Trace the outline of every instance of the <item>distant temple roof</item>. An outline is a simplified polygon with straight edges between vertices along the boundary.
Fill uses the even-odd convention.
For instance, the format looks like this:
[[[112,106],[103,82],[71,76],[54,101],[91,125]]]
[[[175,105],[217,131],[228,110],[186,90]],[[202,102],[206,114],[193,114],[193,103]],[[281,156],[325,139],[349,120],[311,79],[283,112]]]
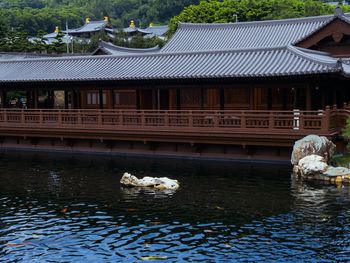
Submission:
[[[0,61],[5,60],[5,61],[12,60],[20,60],[38,58],[57,57],[61,57],[64,55],[52,54],[47,54],[35,53],[17,52],[0,52]]]
[[[114,45],[114,44],[108,42],[102,41],[100,41],[99,44],[98,48],[91,54],[96,55],[103,53],[101,54],[110,55],[120,55],[133,54],[150,53],[159,52],[160,50],[159,46],[157,46],[150,48],[128,48]]]
[[[7,61],[0,62],[0,83],[19,82],[75,81],[102,80],[140,80],[163,79],[187,79],[210,78],[227,78],[276,77],[296,75],[310,75],[334,73],[350,76],[350,66],[342,63],[340,59],[329,57],[325,53],[301,49],[293,46],[284,47],[253,49],[244,49],[220,51],[185,52],[149,54],[117,56],[98,56],[67,58],[33,59],[18,61]]]
[[[350,13],[345,14],[339,13],[334,15],[291,19],[251,22],[246,22],[219,24],[198,24],[180,23],[178,29],[170,41],[163,47],[162,52],[200,51],[203,50],[219,50],[245,48],[254,48],[269,47],[284,46],[296,43],[337,18],[350,22]]]
[[[88,33],[97,32],[102,30],[106,28],[109,24],[109,22],[104,20],[100,21],[90,21],[85,23],[82,27],[74,29],[68,29],[68,35],[69,34],[73,34]],[[67,32],[66,30],[62,30],[63,34]]]
[[[163,37],[168,32],[169,28],[167,25],[159,26],[150,26],[144,29],[137,27],[134,25],[133,20],[131,24],[129,27],[123,29],[123,31],[130,34],[135,33],[140,33],[147,36],[148,37]]]

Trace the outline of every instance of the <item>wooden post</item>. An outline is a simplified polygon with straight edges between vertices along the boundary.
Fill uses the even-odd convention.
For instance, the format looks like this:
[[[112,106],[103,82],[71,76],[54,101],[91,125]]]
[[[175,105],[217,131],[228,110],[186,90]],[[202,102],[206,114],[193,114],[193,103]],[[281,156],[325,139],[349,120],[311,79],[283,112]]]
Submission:
[[[104,107],[103,102],[103,89],[99,89],[99,109],[101,109],[101,111]]]
[[[5,108],[7,107],[7,93],[4,89],[2,92],[1,98],[2,96],[2,107]]]
[[[168,127],[169,125],[169,118],[168,111],[165,111],[164,118],[164,126]]]
[[[69,102],[68,99],[69,101],[69,96],[67,95],[69,95],[67,90],[64,90],[64,101],[65,109],[68,109],[69,107]]]
[[[34,108],[37,109],[38,107],[38,91],[36,90],[34,90],[34,99],[33,97],[34,103]]]
[[[219,112],[215,111],[214,118],[213,122],[214,120],[214,126],[215,128],[219,128],[219,120],[220,116]]]
[[[331,111],[329,106],[326,106],[326,108],[324,112],[323,113],[322,119],[321,130],[325,133],[329,132],[330,124],[330,113]]]
[[[110,91],[110,97],[111,107],[110,108],[114,109],[115,107],[115,96],[114,91],[112,88]]]
[[[62,113],[60,109],[58,112],[58,125],[61,126],[62,124]]]
[[[302,131],[305,129],[304,113],[304,112],[301,111],[299,117],[299,130]]]
[[[141,111],[141,122],[142,126],[145,126],[145,112],[143,111]]]
[[[123,125],[123,115],[122,111],[119,110],[118,113],[119,117],[118,115],[119,119],[118,117],[119,121],[119,125]]]
[[[176,110],[181,110],[181,93],[180,89],[176,89]]]
[[[194,112],[190,111],[188,113],[188,123],[189,127],[192,127],[193,125],[193,113]]]
[[[98,110],[98,125],[101,126],[102,126],[102,110]]]
[[[141,94],[139,89],[136,89],[136,109],[139,110],[141,109]]]
[[[224,88],[220,88],[220,111],[224,111],[225,109],[225,90]]]
[[[43,122],[43,113],[41,109],[39,112],[39,123],[42,124]]]
[[[272,88],[268,88],[267,97],[267,104],[268,110],[272,110]]]
[[[246,118],[245,113],[243,110],[241,113],[241,128],[244,129],[246,128]]]
[[[82,111],[78,110],[77,115],[77,121],[80,126],[82,123],[82,119],[81,112]]]
[[[270,112],[269,115],[269,129],[274,129],[275,125],[274,124],[274,117],[273,112]]]
[[[311,88],[309,84],[306,89],[306,110],[309,111],[311,110]]]
[[[21,110],[21,123],[24,124],[25,122],[25,118],[23,108]]]

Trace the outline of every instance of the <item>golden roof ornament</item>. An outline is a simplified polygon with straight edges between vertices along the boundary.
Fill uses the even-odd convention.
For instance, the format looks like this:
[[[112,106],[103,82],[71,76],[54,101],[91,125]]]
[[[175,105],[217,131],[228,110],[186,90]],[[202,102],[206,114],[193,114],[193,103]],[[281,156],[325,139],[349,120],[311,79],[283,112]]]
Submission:
[[[58,26],[56,26],[54,32],[55,33],[59,33],[60,31]]]
[[[109,17],[108,16],[104,16],[104,22],[109,22]]]
[[[130,26],[128,27],[132,28],[135,28],[135,24],[134,20],[131,20],[130,22]]]
[[[91,20],[88,16],[85,20],[86,25],[87,24],[91,22]]]

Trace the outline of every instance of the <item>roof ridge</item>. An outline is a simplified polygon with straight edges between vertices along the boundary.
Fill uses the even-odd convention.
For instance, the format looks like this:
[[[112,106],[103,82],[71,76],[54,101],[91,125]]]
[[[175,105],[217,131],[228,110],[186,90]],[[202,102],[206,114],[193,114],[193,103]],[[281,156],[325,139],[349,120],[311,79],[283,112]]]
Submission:
[[[223,53],[224,54],[228,53],[247,52],[258,52],[265,51],[282,50],[286,50],[288,46],[277,46],[273,47],[249,48],[248,48],[217,50],[188,51],[174,52],[155,52],[130,54],[118,55],[103,55],[95,56],[91,55],[87,56],[83,56],[55,57],[46,57],[22,59],[10,61],[1,61],[0,63],[6,62],[9,63],[27,62],[40,61],[47,61],[70,60],[93,60],[119,58],[139,57],[156,56],[154,57],[163,56],[173,56],[190,55],[213,54]]]
[[[274,24],[276,25],[285,24],[293,22],[297,23],[308,22],[312,22],[316,20],[323,20],[327,21],[327,19],[330,19],[334,17],[334,15],[329,15],[325,16],[319,16],[307,17],[295,18],[287,19],[271,20],[249,21],[233,23],[234,22],[226,23],[193,23],[179,22],[179,28],[183,28],[204,27],[202,28],[211,27],[213,28],[218,27],[233,27],[254,26],[262,26]]]
[[[341,60],[328,56],[327,59],[316,58],[311,55],[310,53],[302,51],[305,50],[298,47],[290,45],[286,47],[288,50],[297,55],[312,61],[319,64],[326,65],[324,66],[338,67],[339,61]],[[322,55],[324,54],[320,54],[318,55]],[[314,54],[316,54],[315,52]],[[325,54],[324,56],[326,56]]]

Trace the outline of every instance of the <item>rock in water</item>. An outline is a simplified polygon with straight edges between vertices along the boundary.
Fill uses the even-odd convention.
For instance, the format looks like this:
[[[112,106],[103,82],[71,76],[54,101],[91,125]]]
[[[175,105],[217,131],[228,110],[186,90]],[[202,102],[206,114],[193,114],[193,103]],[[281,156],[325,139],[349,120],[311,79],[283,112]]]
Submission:
[[[335,167],[329,166],[327,170],[324,173],[324,175],[331,177],[342,176],[349,176],[350,174],[350,169],[343,167]]]
[[[120,183],[126,186],[137,187],[152,187],[161,190],[177,190],[179,187],[179,183],[177,180],[173,180],[166,177],[157,178],[155,177],[145,177],[141,179],[139,179],[135,176],[132,175],[128,173],[124,173],[123,177],[121,179]]]
[[[308,135],[302,139],[295,142],[291,158],[291,163],[294,165],[298,165],[299,161],[305,157],[311,155],[317,155],[323,157],[327,164],[335,152],[336,147],[335,144],[323,136],[312,135]]]
[[[299,161],[297,166],[296,164],[294,167],[294,172],[302,176],[306,176],[323,174],[328,168],[328,166],[325,159],[321,156],[315,155],[311,155],[303,158]]]

